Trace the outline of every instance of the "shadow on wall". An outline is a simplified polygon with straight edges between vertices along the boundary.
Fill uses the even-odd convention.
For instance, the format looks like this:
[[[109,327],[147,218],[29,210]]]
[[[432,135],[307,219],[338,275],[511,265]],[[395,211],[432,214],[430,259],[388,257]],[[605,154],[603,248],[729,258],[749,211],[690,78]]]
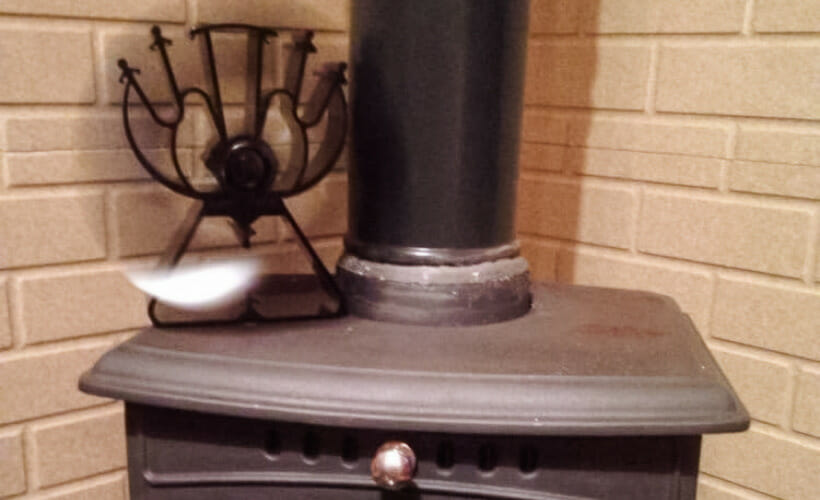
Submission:
[[[585,241],[613,219],[601,206],[600,200],[589,196],[589,189],[578,176],[584,161],[585,150],[577,146],[585,144],[591,125],[591,116],[587,111],[598,104],[600,92],[596,87],[598,72],[598,39],[589,37],[579,39],[576,34],[597,22],[599,0],[573,1],[532,0],[525,94],[525,107],[520,159],[519,197],[517,211],[518,231],[522,241],[522,254],[529,259],[533,280],[573,282],[575,263],[574,251],[577,241]]]

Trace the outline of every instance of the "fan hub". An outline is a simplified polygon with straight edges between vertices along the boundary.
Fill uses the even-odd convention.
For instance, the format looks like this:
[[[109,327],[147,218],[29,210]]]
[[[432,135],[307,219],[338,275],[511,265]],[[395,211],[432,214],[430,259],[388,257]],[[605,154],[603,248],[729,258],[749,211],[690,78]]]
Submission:
[[[269,190],[274,180],[278,167],[278,162],[271,148],[263,141],[246,136],[239,136],[214,147],[206,161],[208,167],[223,188],[227,190],[246,192],[261,192]]]

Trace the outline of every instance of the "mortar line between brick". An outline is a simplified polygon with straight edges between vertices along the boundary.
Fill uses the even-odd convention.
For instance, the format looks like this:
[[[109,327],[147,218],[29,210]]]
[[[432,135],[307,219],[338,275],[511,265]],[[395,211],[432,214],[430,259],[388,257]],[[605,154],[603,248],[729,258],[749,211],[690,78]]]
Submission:
[[[180,25],[185,21],[172,19],[119,18],[99,16],[74,16],[44,13],[21,13],[3,12],[0,18],[0,28],[28,27],[38,24],[46,28],[64,28],[68,29],[86,26],[91,22],[107,23],[109,25],[135,25],[150,26],[154,24],[171,25]]]
[[[735,158],[739,128],[738,123],[732,123],[732,125],[727,132],[724,155],[726,159],[721,166],[719,175],[718,188],[719,191],[725,193],[729,191],[729,185],[730,165]]]
[[[715,317],[715,311],[717,300],[718,285],[719,281],[718,276],[718,271],[714,269],[709,270],[710,286],[710,298],[709,305],[707,309],[706,328],[706,332],[702,332],[705,338],[710,339],[714,339],[714,326],[713,322]]]
[[[526,140],[521,143],[544,145],[583,150],[596,150],[624,152],[667,157],[681,157],[690,158],[713,159],[717,160],[724,159],[724,155],[713,155],[685,153],[654,151],[630,148],[603,146],[571,144],[556,142],[540,141]],[[522,169],[523,170],[539,170],[537,169]],[[759,162],[762,163],[772,163],[770,162]]]
[[[641,264],[649,266],[671,266],[675,269],[688,272],[712,273],[713,272],[723,274],[732,279],[742,279],[758,285],[777,287],[800,293],[816,293],[820,291],[820,287],[813,284],[808,285],[799,278],[777,275],[746,269],[725,266],[712,263],[689,260],[683,258],[647,253],[632,254],[626,249],[542,234],[526,231],[519,231],[518,236],[542,243],[549,243],[557,245],[564,245],[582,250],[597,252],[602,256],[612,258],[630,258]]]
[[[799,446],[803,446],[811,449],[820,452],[820,438],[798,433],[787,432],[776,426],[753,419],[750,425],[750,430],[755,430],[775,438],[790,442]]]
[[[551,43],[558,45],[571,45],[594,44],[600,41],[614,45],[625,44],[638,44],[650,40],[656,40],[662,43],[704,45],[726,44],[735,46],[739,44],[762,45],[772,40],[806,42],[816,39],[817,32],[796,31],[744,33],[741,27],[741,31],[727,32],[723,33],[705,32],[678,33],[672,32],[620,33],[585,33],[577,36],[573,34],[562,34],[536,33],[528,35],[528,40],[532,42]]]
[[[24,348],[19,350],[6,351],[0,352],[0,363],[10,362],[22,360],[36,356],[45,356],[59,354],[69,350],[97,349],[98,348],[111,346],[115,343],[124,341],[126,336],[132,335],[140,330],[140,327],[116,332],[109,332],[83,337],[77,337],[69,339],[58,339],[48,342],[24,346]]]
[[[0,158],[0,190],[5,191],[9,189],[11,184],[10,175],[6,159],[9,153],[3,150],[0,154],[2,154],[2,158]]]
[[[553,236],[523,231],[519,231],[518,236],[529,238],[535,241],[551,243],[557,245],[563,249],[571,250],[574,248],[582,248],[586,247],[617,252],[625,256],[635,256],[627,248],[608,246],[592,243],[587,243],[567,238],[561,238]]]
[[[609,257],[623,256],[636,258],[642,264],[650,266],[674,266],[678,269],[690,272],[713,272],[720,273],[725,272],[735,278],[739,275],[756,284],[760,284],[764,286],[781,287],[794,292],[803,293],[817,293],[820,289],[815,286],[807,286],[801,279],[745,269],[728,267],[717,264],[642,252],[637,254],[632,254],[620,248],[573,240],[556,238],[548,235],[543,235],[522,232],[521,234],[546,242],[553,241],[558,243],[565,242],[582,250],[586,249],[591,251],[612,252],[617,253]]]
[[[19,351],[25,346],[25,334],[23,326],[23,309],[19,281],[15,272],[9,276],[6,286],[9,315],[9,320],[12,336],[12,349]]]
[[[785,430],[794,432],[793,423],[794,413],[797,396],[799,370],[795,362],[789,363],[789,376],[785,390],[785,400],[784,405],[785,407],[782,416],[781,427]]]
[[[692,119],[704,119],[708,118],[718,120],[728,120],[745,119],[755,121],[768,121],[774,123],[786,123],[805,126],[806,125],[817,126],[818,122],[817,118],[806,118],[784,117],[736,115],[726,114],[717,114],[704,112],[688,111],[674,111],[658,110],[655,116],[680,118],[689,117]]]
[[[186,0],[185,7],[185,13],[184,17],[186,26],[193,27],[197,21],[198,17],[198,2],[195,0]]]
[[[648,71],[647,88],[647,93],[644,106],[646,111],[646,114],[651,116],[655,114],[655,103],[657,91],[657,85],[658,73],[660,61],[660,46],[659,42],[655,41],[651,44],[650,51],[650,58]]]
[[[106,89],[105,83],[106,79],[104,64],[105,64],[104,52],[102,40],[102,35],[100,31],[98,23],[92,23],[92,61],[93,65],[96,105],[97,108],[106,108],[110,106],[105,102],[104,94]]]
[[[748,0],[745,6],[744,15],[741,33],[746,36],[750,36],[754,34],[753,25],[754,16],[755,12],[755,4],[756,0]]]
[[[49,428],[73,424],[81,421],[123,413],[123,402],[118,400],[110,400],[106,398],[101,404],[63,412],[58,414],[39,417],[32,419],[27,422],[27,427],[33,431],[33,426],[38,429]]]
[[[22,435],[24,452],[24,467],[27,489],[26,493],[29,494],[38,491],[40,484],[39,472],[37,467],[38,457],[38,452],[35,440],[32,434],[32,430],[28,425],[24,427]]]
[[[708,482],[714,482],[723,488],[733,493],[738,493],[751,500],[777,500],[776,498],[768,495],[757,490],[754,490],[745,485],[717,476],[701,470],[699,472],[701,477],[701,481],[708,484]],[[703,479],[708,479],[708,481],[703,481]]]
[[[646,189],[651,190],[651,194],[676,197],[685,197],[700,200],[756,206],[769,209],[779,209],[796,210],[809,214],[817,209],[817,200],[793,198],[767,193],[750,193],[735,191],[730,191],[726,193],[721,193],[715,190],[701,187],[670,184],[653,184]]]
[[[800,133],[817,133],[820,129],[820,121],[813,119],[803,119],[753,116],[704,114],[675,112],[658,112],[650,117],[641,111],[559,106],[544,104],[528,103],[525,107],[525,112],[544,114],[558,120],[587,119],[591,116],[607,120],[623,119],[627,121],[633,120],[640,124],[650,124],[705,127],[728,127],[736,123],[744,126],[769,128],[773,127],[781,131]]]
[[[644,186],[638,184],[633,192],[633,194],[635,201],[631,216],[632,216],[632,220],[630,222],[630,235],[629,252],[633,254],[639,254],[638,243],[641,222],[641,218],[643,205],[644,191]]]
[[[654,194],[678,197],[685,196],[718,202],[751,205],[772,209],[788,209],[808,212],[815,209],[817,201],[812,199],[791,197],[769,193],[753,193],[738,191],[719,192],[716,187],[679,184],[630,178],[587,174],[579,175],[566,175],[559,172],[527,168],[521,170],[521,178],[525,179],[546,181],[587,183],[591,186],[623,187],[639,182]]]
[[[813,285],[815,280],[816,273],[820,272],[816,267],[818,247],[818,240],[820,240],[820,211],[820,207],[812,213],[809,223],[808,239],[806,253],[806,259],[804,265],[803,280],[808,285]]]
[[[756,358],[762,359],[770,362],[783,364],[788,366],[798,362],[805,362],[817,364],[819,361],[798,356],[794,354],[778,351],[771,348],[742,343],[737,341],[723,338],[712,335],[709,339],[709,343],[717,347],[723,348],[730,352]]]
[[[30,417],[14,421],[8,425],[15,426],[23,426],[24,429],[32,424],[37,424],[41,422],[47,422],[52,419],[67,415],[76,413],[80,414],[107,406],[119,402],[117,401],[100,398],[101,403],[94,403],[74,408],[59,411]]]
[[[125,484],[124,478],[126,471],[125,467],[103,472],[80,478],[70,480],[70,481],[47,487],[41,489],[37,495],[32,497],[21,497],[24,498],[30,498],[33,500],[43,500],[65,495],[76,493],[80,493],[85,490],[119,480]],[[122,498],[128,498],[126,493]],[[41,495],[49,495],[45,498]]]
[[[68,276],[76,274],[110,271],[122,271],[122,265],[154,265],[160,254],[137,255],[119,256],[113,260],[98,259],[92,260],[65,262],[16,267],[12,269],[2,270],[4,272],[14,271],[6,276],[16,275],[21,279],[31,279]],[[187,254],[203,258],[224,256],[226,250],[234,250],[238,248],[233,245],[208,248],[197,248],[190,250]],[[310,236],[311,243],[317,244],[334,243],[342,234],[332,235]],[[255,244],[256,250],[272,250],[276,248],[275,242]]]
[[[116,229],[116,206],[114,202],[114,194],[110,188],[106,186],[103,201],[103,208],[104,212],[103,217],[104,230],[106,246],[107,261],[112,262],[118,260],[119,252],[119,235]]]

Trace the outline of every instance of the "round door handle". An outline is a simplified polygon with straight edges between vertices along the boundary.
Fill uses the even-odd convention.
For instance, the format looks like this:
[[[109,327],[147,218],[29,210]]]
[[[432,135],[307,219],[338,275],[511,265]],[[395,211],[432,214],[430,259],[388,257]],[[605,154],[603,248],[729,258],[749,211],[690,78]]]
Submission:
[[[388,441],[380,446],[371,460],[371,475],[376,484],[387,489],[399,489],[408,484],[415,475],[417,463],[416,455],[408,444],[398,441]]]

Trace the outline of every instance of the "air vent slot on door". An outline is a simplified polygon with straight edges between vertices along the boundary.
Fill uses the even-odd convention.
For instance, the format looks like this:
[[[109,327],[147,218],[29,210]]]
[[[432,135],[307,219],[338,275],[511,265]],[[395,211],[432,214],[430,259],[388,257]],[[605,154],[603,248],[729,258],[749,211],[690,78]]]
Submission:
[[[539,457],[537,448],[525,445],[520,449],[519,458],[519,470],[525,474],[531,474],[537,470]]]
[[[310,462],[315,462],[319,458],[321,450],[320,447],[320,440],[318,435],[312,430],[305,433],[302,442],[302,454],[305,459]]]
[[[436,454],[436,465],[441,470],[451,470],[455,464],[455,450],[452,441],[443,441],[438,446]]]
[[[495,446],[491,444],[484,444],[479,448],[478,457],[478,466],[481,471],[487,473],[493,471],[496,467],[498,463],[498,452]]]

